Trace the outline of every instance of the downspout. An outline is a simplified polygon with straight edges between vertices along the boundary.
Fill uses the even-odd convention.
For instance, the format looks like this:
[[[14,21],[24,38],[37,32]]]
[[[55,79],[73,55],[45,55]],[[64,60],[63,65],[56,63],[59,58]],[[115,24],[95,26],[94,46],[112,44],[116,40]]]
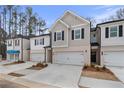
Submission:
[[[53,54],[52,41],[52,33],[50,31],[50,41],[51,53],[51,65],[53,62]]]
[[[23,61],[23,37],[22,35],[21,46],[21,61]]]
[[[90,23],[90,64],[88,65],[91,65],[91,53],[92,49],[91,42],[91,21]]]

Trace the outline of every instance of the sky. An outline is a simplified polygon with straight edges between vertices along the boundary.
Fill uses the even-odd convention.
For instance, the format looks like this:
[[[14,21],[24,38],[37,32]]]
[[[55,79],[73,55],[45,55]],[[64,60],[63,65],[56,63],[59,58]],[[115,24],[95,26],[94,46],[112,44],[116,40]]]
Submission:
[[[124,6],[120,5],[121,6],[117,5],[36,5],[32,6],[34,12],[36,12],[40,17],[46,21],[46,23],[47,27],[51,27],[51,26],[59,17],[63,15],[63,14],[66,10],[70,10],[81,16],[85,18],[90,17],[94,17],[92,18],[96,19],[97,23],[100,23],[102,19],[104,19],[114,14],[115,14],[116,11],[121,8],[124,8]]]

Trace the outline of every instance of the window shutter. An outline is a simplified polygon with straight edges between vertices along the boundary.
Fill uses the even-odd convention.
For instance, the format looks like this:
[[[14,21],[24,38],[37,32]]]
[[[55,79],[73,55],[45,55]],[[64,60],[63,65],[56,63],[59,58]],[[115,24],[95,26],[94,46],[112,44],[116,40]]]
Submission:
[[[54,41],[56,41],[56,32],[54,32]]]
[[[121,25],[119,25],[119,37],[122,37],[123,35],[123,26]]]
[[[74,30],[72,30],[72,40],[74,40]]]
[[[105,38],[109,38],[109,28],[107,26],[105,29]]]
[[[36,38],[35,40],[35,47],[36,45]]]
[[[81,31],[81,38],[84,39],[84,28],[82,28]]]
[[[62,31],[62,40],[64,40],[64,31]]]
[[[44,37],[43,39],[43,46],[44,44]]]

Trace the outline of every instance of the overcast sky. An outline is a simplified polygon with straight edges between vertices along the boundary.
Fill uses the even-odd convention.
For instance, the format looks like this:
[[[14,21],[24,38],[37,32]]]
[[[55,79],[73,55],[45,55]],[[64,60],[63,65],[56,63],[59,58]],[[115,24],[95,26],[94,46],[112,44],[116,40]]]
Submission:
[[[117,10],[123,7],[124,7],[124,6],[110,5],[109,6],[105,5],[104,6],[102,5],[79,5],[81,6],[77,5],[73,5],[75,6],[69,5],[62,5],[64,6],[58,5],[54,5],[56,6],[52,5],[52,6],[50,5],[46,6],[48,5],[34,5],[36,6],[32,6],[34,12],[37,12],[40,17],[46,21],[47,25],[47,27],[49,27],[53,24],[55,20],[59,18],[64,12],[64,11],[69,10],[70,10],[83,17],[93,17],[97,20],[98,24],[101,20],[106,18],[110,16],[111,15],[113,15],[116,11]]]

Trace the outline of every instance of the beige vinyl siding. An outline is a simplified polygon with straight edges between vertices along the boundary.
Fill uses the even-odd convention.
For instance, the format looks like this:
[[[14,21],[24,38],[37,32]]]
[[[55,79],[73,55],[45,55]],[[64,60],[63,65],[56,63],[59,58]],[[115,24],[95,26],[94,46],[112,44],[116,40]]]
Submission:
[[[52,40],[53,46],[67,46],[68,44],[67,39],[67,35],[68,31],[67,33],[68,28],[63,24],[60,22],[58,22],[54,28],[52,30],[52,38],[53,36]],[[61,32],[59,31],[64,31],[64,40],[58,40],[54,41],[54,32]]]

